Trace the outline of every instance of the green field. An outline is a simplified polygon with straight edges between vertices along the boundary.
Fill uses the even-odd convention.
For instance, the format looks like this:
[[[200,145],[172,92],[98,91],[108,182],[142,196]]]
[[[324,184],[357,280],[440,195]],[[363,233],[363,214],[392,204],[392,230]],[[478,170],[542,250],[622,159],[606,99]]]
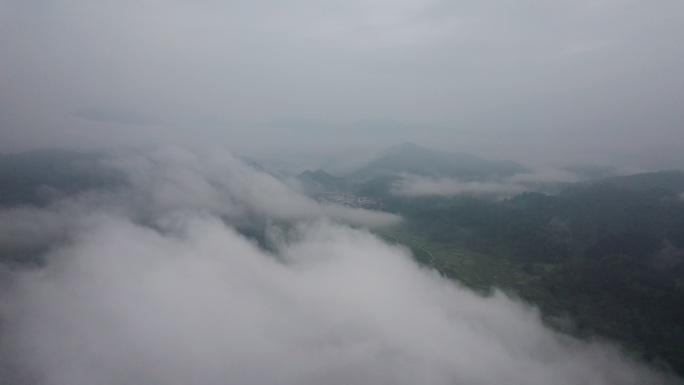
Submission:
[[[517,292],[531,281],[539,277],[535,272],[547,271],[555,267],[550,264],[533,264],[516,261],[509,258],[474,251],[459,243],[447,243],[430,241],[408,233],[400,232],[382,234],[383,238],[391,242],[406,245],[413,253],[414,257],[419,263],[432,266],[448,277],[452,278],[477,291],[488,292],[494,287],[510,293]]]

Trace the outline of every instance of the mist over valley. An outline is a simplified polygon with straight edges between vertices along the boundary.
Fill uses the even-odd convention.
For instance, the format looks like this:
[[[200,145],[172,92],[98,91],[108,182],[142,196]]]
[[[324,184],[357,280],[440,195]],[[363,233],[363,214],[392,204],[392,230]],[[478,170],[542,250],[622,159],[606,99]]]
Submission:
[[[684,265],[681,240],[684,172],[650,173],[572,183],[537,177],[529,168],[510,162],[495,162],[469,155],[465,165],[440,152],[405,144],[384,151],[357,172],[341,177],[320,170],[289,174],[270,172],[255,159],[243,161],[216,147],[193,151],[175,146],[95,152],[43,151],[4,155],[0,161],[2,180],[0,217],[2,276],[2,376],[4,383],[224,383],[228,380],[246,383],[390,382],[465,383],[498,384],[512,380],[528,383],[672,383],[681,356],[669,348],[678,344],[679,281]],[[396,192],[397,184],[415,177],[448,179],[466,186],[502,187],[409,195]],[[640,234],[641,216],[633,220],[608,217],[634,205],[645,205],[655,212],[642,214],[665,223]],[[597,199],[610,199],[615,206],[597,210],[580,222],[572,206],[591,207]],[[632,327],[658,327],[659,334],[631,335]],[[533,185],[559,192],[545,194],[525,189]],[[601,307],[587,308],[588,294]],[[402,162],[386,161],[400,152]],[[412,160],[406,150],[424,155]]]
[[[447,1],[435,0],[373,1],[166,1],[0,0],[0,385],[294,384],[624,385],[684,384],[684,43],[684,3],[676,1]]]

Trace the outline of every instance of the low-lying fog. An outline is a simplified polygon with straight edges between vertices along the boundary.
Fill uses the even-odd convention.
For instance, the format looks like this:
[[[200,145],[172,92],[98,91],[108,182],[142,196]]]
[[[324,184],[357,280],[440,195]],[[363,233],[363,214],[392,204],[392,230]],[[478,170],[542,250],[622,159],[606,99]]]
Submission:
[[[62,198],[43,208],[21,206],[0,210],[2,245],[40,245],[42,262],[26,267],[6,266],[2,272],[2,293],[0,297],[1,377],[3,383],[59,385],[88,384],[341,384],[356,383],[415,384],[663,384],[673,380],[606,343],[580,341],[547,328],[535,308],[497,292],[483,297],[414,262],[406,248],[385,243],[369,229],[395,225],[402,219],[389,214],[320,204],[294,192],[272,176],[247,166],[229,154],[218,150],[193,152],[174,146],[136,153],[122,152],[107,158],[101,166],[123,173],[125,184]],[[260,243],[239,233],[238,229],[262,228],[264,236]]]

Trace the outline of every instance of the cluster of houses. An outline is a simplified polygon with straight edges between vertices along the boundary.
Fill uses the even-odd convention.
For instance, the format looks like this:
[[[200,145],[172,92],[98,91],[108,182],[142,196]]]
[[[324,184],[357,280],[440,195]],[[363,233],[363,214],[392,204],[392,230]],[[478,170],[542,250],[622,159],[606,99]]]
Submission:
[[[324,193],[317,196],[319,202],[340,204],[345,206],[369,209],[379,209],[383,205],[379,201],[367,196],[361,196],[351,193]]]

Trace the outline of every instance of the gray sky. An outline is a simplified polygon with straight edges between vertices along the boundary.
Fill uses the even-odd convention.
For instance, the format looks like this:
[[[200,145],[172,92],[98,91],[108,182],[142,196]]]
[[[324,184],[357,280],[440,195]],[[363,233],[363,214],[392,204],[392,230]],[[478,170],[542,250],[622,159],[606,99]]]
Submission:
[[[302,151],[320,155],[351,147],[362,149],[412,141],[435,148],[471,151],[484,157],[618,163],[648,167],[683,167],[684,139],[684,3],[678,0],[583,0],[550,2],[538,0],[474,2],[409,0],[391,1],[182,1],[24,1],[0,0],[0,151],[17,151],[39,147],[97,147],[162,142],[223,144],[233,152],[258,155]]]

